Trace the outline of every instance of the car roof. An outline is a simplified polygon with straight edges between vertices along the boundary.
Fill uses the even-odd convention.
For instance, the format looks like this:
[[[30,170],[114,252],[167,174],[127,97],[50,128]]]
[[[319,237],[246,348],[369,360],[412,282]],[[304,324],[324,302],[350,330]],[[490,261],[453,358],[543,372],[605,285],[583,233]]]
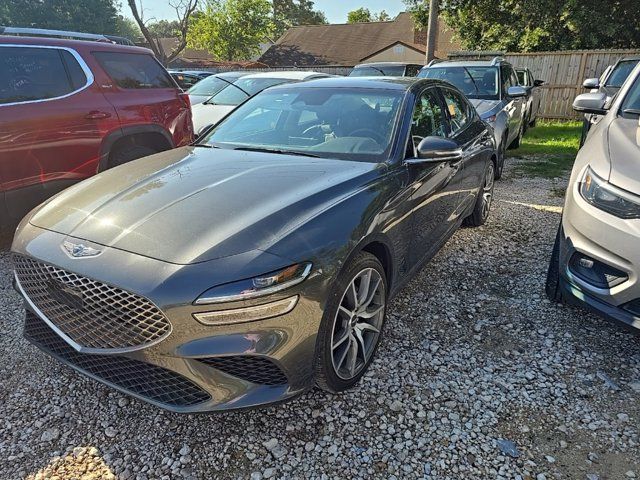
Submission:
[[[423,66],[423,64],[416,62],[397,62],[390,61],[386,62],[379,62],[363,63],[355,66],[354,68],[373,67],[396,66],[412,66],[414,65],[419,66]]]
[[[93,51],[109,51],[127,53],[140,53],[153,55],[152,50],[142,47],[132,46],[89,40],[77,40],[48,37],[34,37],[6,35],[0,35],[0,44],[39,46],[50,46],[71,48],[77,50],[84,50],[89,49]]]
[[[272,71],[268,72],[262,72],[249,74],[243,77],[248,79],[271,78],[281,79],[300,80],[304,80],[315,77],[327,76],[329,75],[321,73],[310,71]]]
[[[455,67],[470,66],[476,66],[485,67],[498,66],[501,64],[509,64],[504,60],[500,60],[495,63],[493,59],[491,60],[452,60],[440,61],[427,66],[426,68],[435,68],[451,66]]]
[[[364,77],[334,77],[315,79],[299,83],[287,84],[269,88],[271,89],[286,88],[353,88],[353,89],[364,88],[405,91],[409,90],[418,83],[428,83],[436,85],[444,85],[451,86],[448,83],[432,79],[423,79],[415,77],[406,77],[376,76]]]
[[[243,77],[248,75],[252,72],[240,71],[231,71],[227,72],[223,72],[215,73],[213,74],[216,78],[217,77],[229,79],[234,79]]]
[[[618,63],[628,61],[640,61],[640,55],[631,55],[633,56],[628,56],[622,57],[615,63]]]

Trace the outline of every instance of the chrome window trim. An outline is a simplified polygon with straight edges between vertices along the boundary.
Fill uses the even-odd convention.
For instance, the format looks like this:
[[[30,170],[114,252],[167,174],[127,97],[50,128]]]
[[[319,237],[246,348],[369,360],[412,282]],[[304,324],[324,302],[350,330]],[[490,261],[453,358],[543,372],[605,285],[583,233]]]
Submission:
[[[63,50],[69,52],[78,62],[86,77],[86,81],[85,85],[75,90],[64,95],[50,98],[23,101],[7,103],[0,103],[0,108],[8,106],[20,105],[34,103],[39,103],[67,98],[84,90],[94,83],[94,75],[84,60],[77,51],[71,48],[59,46],[51,46],[29,45],[6,43],[8,44],[0,44],[0,48],[15,48],[48,49]]]

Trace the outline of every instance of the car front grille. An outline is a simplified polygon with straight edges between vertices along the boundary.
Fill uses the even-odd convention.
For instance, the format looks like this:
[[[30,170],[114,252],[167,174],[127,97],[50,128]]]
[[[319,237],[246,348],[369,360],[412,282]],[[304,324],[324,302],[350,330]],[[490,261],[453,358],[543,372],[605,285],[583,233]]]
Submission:
[[[177,373],[151,364],[120,356],[79,353],[54,332],[48,325],[32,312],[28,310],[25,321],[24,336],[42,350],[80,370],[104,381],[147,399],[172,407],[191,407],[210,400],[210,395],[188,379]]]
[[[268,385],[282,385],[287,383],[287,378],[277,365],[268,359],[263,357],[247,356],[227,356],[223,357],[214,357],[198,359],[202,363],[228,374],[257,384]]]
[[[14,260],[16,275],[21,287],[28,298],[43,315],[63,333],[81,347],[96,353],[106,353],[110,350],[133,350],[160,341],[171,332],[171,324],[161,311],[149,300],[121,289],[32,259],[21,255],[15,255]]]

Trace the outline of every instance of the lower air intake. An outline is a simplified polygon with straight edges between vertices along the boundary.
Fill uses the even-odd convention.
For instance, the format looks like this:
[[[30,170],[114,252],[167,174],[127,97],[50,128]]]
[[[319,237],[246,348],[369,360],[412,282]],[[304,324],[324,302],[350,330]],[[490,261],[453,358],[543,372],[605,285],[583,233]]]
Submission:
[[[282,385],[287,383],[287,379],[283,372],[271,361],[265,357],[243,356],[228,356],[226,357],[216,357],[201,359],[199,361],[209,366],[228,374],[256,384],[269,385]]]

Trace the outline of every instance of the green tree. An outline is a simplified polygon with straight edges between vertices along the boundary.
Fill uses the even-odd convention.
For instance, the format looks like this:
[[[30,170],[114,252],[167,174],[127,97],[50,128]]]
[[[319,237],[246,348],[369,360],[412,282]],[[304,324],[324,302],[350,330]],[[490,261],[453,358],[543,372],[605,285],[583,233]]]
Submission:
[[[119,29],[117,4],[112,0],[1,0],[0,5],[0,25],[20,27],[28,27],[74,31],[102,34],[112,34],[117,33]]]
[[[384,9],[378,14],[374,13],[372,14],[369,9],[362,7],[355,10],[348,12],[347,19],[347,23],[360,23],[371,22],[386,21],[390,20],[390,17]]]
[[[638,0],[442,0],[440,8],[447,24],[456,31],[456,35],[465,49],[482,50],[532,51],[611,48],[640,48],[640,8]],[[428,2],[420,0],[404,0],[408,10],[412,12],[417,23],[424,27],[428,20]]]
[[[276,38],[280,37],[287,29],[293,26],[304,25],[312,25],[327,24],[328,22],[324,13],[314,9],[314,2],[309,0],[272,0],[273,10],[273,36]]]
[[[204,9],[193,22],[188,34],[187,41],[189,47],[205,49],[211,53],[219,60],[247,60],[260,53],[260,43],[270,36],[273,30],[272,15],[272,6],[268,0],[208,0]]]
[[[125,17],[119,14],[116,20],[116,30],[113,32],[116,34],[127,38],[135,42],[141,40],[142,34],[136,22],[129,18]]]
[[[149,31],[154,37],[159,38],[164,38],[175,37],[179,36],[180,32],[180,23],[176,20],[169,21],[167,20],[161,20],[156,22],[147,24],[147,27]]]

